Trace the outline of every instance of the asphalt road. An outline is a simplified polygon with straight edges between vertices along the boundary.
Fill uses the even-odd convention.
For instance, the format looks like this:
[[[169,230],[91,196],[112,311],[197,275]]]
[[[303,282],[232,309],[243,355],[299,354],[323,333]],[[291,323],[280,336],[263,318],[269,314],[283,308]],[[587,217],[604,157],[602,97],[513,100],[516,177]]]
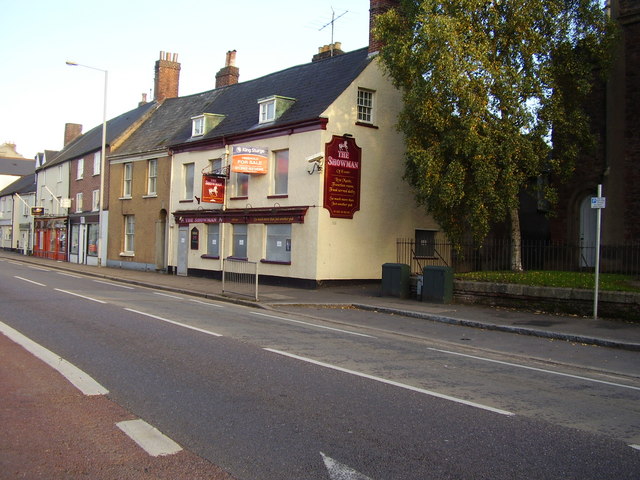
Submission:
[[[640,444],[640,379],[637,353],[598,349],[599,365],[594,365],[592,351],[534,339],[510,349],[503,346],[510,336],[474,336],[460,326],[427,331],[418,325],[408,331],[398,327],[398,319],[362,312],[269,312],[191,298],[2,261],[0,272],[0,320],[84,370],[108,389],[110,398],[187,448],[240,479],[456,479],[637,478],[640,471],[640,451],[629,446]]]

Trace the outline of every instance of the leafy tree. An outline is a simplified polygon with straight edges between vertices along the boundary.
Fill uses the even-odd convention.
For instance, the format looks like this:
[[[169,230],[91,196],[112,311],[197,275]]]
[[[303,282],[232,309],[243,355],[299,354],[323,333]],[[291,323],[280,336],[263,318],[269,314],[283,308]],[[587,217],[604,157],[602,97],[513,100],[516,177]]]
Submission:
[[[518,195],[532,178],[551,173],[566,175],[571,172],[581,148],[592,144],[588,118],[583,108],[593,85],[594,72],[606,70],[613,33],[612,25],[598,0],[399,0],[396,7],[377,17],[374,34],[383,44],[380,54],[383,66],[403,95],[404,105],[399,120],[399,128],[405,135],[407,145],[405,178],[415,191],[418,203],[424,205],[452,241],[458,245],[469,232],[477,244],[481,243],[495,224],[510,220],[512,244],[512,270],[521,270],[519,210]],[[553,201],[553,189],[549,186],[544,194]],[[563,146],[553,147],[559,137]]]

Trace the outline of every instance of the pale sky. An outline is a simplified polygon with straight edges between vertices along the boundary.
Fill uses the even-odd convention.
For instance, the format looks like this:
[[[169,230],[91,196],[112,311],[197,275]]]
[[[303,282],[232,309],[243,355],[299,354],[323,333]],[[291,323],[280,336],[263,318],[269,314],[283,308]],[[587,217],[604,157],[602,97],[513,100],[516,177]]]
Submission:
[[[331,43],[331,24],[320,30],[335,14],[334,41],[342,42],[342,50],[351,51],[368,45],[369,0],[193,0],[186,2],[163,0],[30,0],[0,0],[0,143],[13,142],[21,155],[32,159],[38,151],[62,149],[65,122],[83,124],[83,133],[102,123],[104,74],[99,71],[65,65],[67,60],[108,71],[107,117],[111,118],[136,107],[144,92],[152,99],[155,63],[161,51],[176,53],[181,64],[179,95],[183,96],[214,89],[216,72],[224,66],[227,51],[237,49],[236,65],[240,70],[240,82],[245,81],[293,66],[309,62],[320,46]]]

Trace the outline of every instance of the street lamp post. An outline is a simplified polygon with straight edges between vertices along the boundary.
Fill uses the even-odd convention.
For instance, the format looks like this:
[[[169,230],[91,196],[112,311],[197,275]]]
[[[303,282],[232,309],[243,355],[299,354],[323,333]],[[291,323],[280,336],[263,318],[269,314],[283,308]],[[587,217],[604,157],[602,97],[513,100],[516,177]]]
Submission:
[[[98,265],[103,267],[106,263],[106,231],[107,227],[105,222],[103,205],[104,203],[105,177],[106,173],[105,169],[106,161],[106,123],[108,76],[108,71],[106,70],[66,60],[66,64],[70,66],[78,66],[95,70],[100,71],[104,73],[103,115],[102,130],[101,156],[100,163],[100,182],[99,205],[99,234],[98,239],[99,243],[98,258]]]

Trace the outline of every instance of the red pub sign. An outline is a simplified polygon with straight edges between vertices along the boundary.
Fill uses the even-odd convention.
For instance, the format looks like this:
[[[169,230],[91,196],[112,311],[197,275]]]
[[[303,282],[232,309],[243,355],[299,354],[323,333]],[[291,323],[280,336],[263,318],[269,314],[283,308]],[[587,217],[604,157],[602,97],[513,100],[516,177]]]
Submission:
[[[224,204],[225,188],[225,182],[226,178],[224,176],[210,175],[203,175],[202,184],[202,196],[201,198],[202,202],[209,203]]]
[[[323,207],[329,210],[331,217],[352,219],[355,212],[360,209],[361,152],[361,148],[356,145],[355,140],[351,137],[338,136],[334,135],[331,142],[327,143],[325,149],[324,192]]]

